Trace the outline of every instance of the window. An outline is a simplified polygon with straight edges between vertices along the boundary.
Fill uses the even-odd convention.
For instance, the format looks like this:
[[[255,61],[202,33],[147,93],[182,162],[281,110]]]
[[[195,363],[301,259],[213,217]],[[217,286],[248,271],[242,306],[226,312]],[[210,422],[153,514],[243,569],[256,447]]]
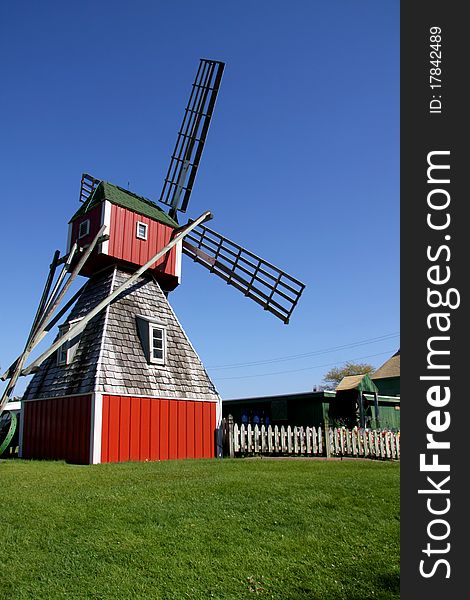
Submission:
[[[83,221],[82,221],[79,226],[78,238],[80,239],[84,237],[89,234],[90,226],[90,220],[88,219]]]
[[[137,330],[147,362],[156,365],[165,365],[167,357],[167,334],[165,325],[153,318],[148,316],[136,315]]]
[[[57,352],[57,366],[64,366],[72,363],[79,344],[81,333],[80,331],[75,337],[64,342]],[[82,319],[74,319],[69,322],[59,326],[59,333],[60,337],[66,334],[72,327],[78,323]]]
[[[57,366],[67,365],[68,345],[68,340],[57,350]],[[69,329],[68,323],[59,327],[59,334],[61,338]]]
[[[137,222],[136,227],[136,236],[138,239],[147,240],[147,235],[148,225],[145,223],[141,222]]]
[[[153,323],[149,323],[150,362],[157,364],[165,364],[166,338],[166,334],[165,329]]]

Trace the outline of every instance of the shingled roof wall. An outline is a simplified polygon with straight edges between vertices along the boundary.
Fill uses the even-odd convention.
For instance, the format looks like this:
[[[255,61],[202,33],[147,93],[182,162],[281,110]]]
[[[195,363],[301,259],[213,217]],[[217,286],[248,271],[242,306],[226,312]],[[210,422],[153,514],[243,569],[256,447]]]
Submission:
[[[119,395],[135,395],[153,397],[218,401],[220,398],[201,361],[191,344],[156,280],[150,275],[144,275],[89,323],[82,334],[73,362],[66,366],[58,366],[55,352],[42,366],[33,378],[24,396],[24,400],[97,392]],[[70,314],[68,321],[85,315],[104,297],[131,276],[114,266],[105,272],[92,277]],[[167,360],[164,366],[149,363],[139,338],[136,317],[141,316],[153,319],[166,328],[167,350]]]
[[[158,283],[153,277],[144,275],[109,307],[99,374],[96,390],[103,393],[118,394],[130,394],[168,398],[207,400],[218,400],[219,396],[194,349],[177,319]],[[166,328],[167,350],[167,363],[163,366],[148,363],[138,335],[136,319],[139,315],[153,319]],[[114,289],[126,280],[130,275],[116,268],[115,274]]]

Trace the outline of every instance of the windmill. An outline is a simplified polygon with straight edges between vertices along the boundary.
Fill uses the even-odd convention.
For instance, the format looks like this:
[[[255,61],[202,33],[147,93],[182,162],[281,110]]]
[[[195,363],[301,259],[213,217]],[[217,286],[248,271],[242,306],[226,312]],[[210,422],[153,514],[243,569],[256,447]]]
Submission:
[[[168,294],[180,284],[182,253],[287,324],[304,288],[304,284],[253,253],[203,224],[213,217],[209,211],[181,226],[179,216],[186,213],[209,129],[225,65],[219,61],[201,58],[159,199],[165,210],[151,200],[86,173],[82,175],[79,198],[81,205],[70,220],[67,248],[62,258],[58,250],[53,256],[43,294],[24,351],[2,376],[8,383],[0,402],[0,410],[6,408],[19,376],[34,374],[24,395],[21,422],[22,456],[30,458],[64,459],[80,463],[215,456],[217,444],[215,433],[221,417],[221,399],[168,302]],[[50,347],[26,367],[29,353],[57,323],[60,332]],[[89,279],[62,308],[58,310],[66,293],[79,273]]]

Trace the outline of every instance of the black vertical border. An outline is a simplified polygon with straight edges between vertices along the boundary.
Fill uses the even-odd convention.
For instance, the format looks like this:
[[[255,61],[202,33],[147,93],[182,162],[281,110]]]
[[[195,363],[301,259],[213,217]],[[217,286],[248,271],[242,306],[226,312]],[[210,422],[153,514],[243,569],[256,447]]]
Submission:
[[[467,225],[470,180],[469,119],[470,104],[464,90],[469,71],[465,57],[470,39],[470,25],[464,15],[465,3],[454,1],[417,0],[401,3],[400,87],[401,139],[400,179],[401,209],[401,442],[401,598],[405,600],[419,598],[428,600],[467,596],[467,538],[469,534],[466,483],[470,469],[470,366],[468,298],[468,279],[470,275],[470,229]],[[429,336],[437,335],[435,328],[428,329],[427,316],[436,311],[427,305],[427,287],[438,288],[428,282],[427,270],[437,262],[443,268],[450,266],[451,276],[449,283],[440,287],[443,293],[450,287],[457,289],[460,295],[460,306],[454,310],[442,308],[435,309],[450,313],[451,326],[448,332],[450,355],[442,357],[442,363],[450,364],[450,382],[440,385],[449,385],[451,393],[449,404],[440,411],[450,411],[450,429],[434,437],[450,442],[450,449],[439,451],[439,462],[450,464],[450,472],[423,473],[419,467],[420,454],[426,452],[427,416],[434,408],[429,405],[426,393],[432,382],[420,380],[420,376],[430,374],[427,360]],[[446,231],[433,231],[427,224],[427,196],[432,186],[427,181],[427,153],[439,150],[450,150],[450,184],[445,186],[451,197],[449,208],[451,223]],[[441,67],[442,91],[430,89],[430,30],[433,26],[442,28]],[[438,542],[429,538],[427,529],[431,521],[439,518],[446,519],[450,526],[449,537]],[[441,488],[450,490],[450,494],[418,494],[418,489],[432,489],[428,475],[438,484],[448,475],[451,481]],[[442,245],[448,245],[451,253],[448,261],[444,249],[436,262],[430,262],[426,253],[429,246],[435,251]],[[441,516],[430,514],[426,504],[428,496],[436,509],[447,506],[444,498],[448,497],[451,503],[449,511]],[[429,107],[433,95],[442,96],[442,113],[430,114]],[[449,551],[428,556],[423,552],[429,542],[432,548],[442,550],[450,544]],[[429,574],[435,569],[433,576],[425,578],[419,572],[420,560],[425,560],[424,570]],[[433,525],[431,531],[436,535],[445,534],[445,526]],[[434,564],[441,558],[450,562],[450,578],[445,564]],[[428,450],[428,463],[434,451]]]

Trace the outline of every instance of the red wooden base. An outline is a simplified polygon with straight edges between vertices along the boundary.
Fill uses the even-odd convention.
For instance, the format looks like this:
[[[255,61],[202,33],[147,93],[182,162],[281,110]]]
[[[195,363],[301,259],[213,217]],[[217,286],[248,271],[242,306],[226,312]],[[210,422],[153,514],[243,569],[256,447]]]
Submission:
[[[64,460],[77,464],[90,464],[91,402],[91,395],[77,396],[24,402],[21,416],[23,420],[22,449],[22,457],[28,459]]]
[[[28,459],[64,460],[76,464],[90,464],[93,460],[93,444],[101,443],[101,452],[95,458],[95,463],[215,457],[216,402],[180,400],[170,400],[123,396],[98,395],[94,400],[90,395],[24,402],[23,409],[22,457]],[[97,405],[93,412],[93,399]],[[95,425],[102,430],[95,431]],[[96,418],[101,413],[101,419]]]
[[[216,425],[216,404],[210,402],[179,400],[167,400],[133,397],[107,396],[103,395],[101,462],[110,462],[176,459],[189,458],[209,458],[215,456],[214,433]]]

